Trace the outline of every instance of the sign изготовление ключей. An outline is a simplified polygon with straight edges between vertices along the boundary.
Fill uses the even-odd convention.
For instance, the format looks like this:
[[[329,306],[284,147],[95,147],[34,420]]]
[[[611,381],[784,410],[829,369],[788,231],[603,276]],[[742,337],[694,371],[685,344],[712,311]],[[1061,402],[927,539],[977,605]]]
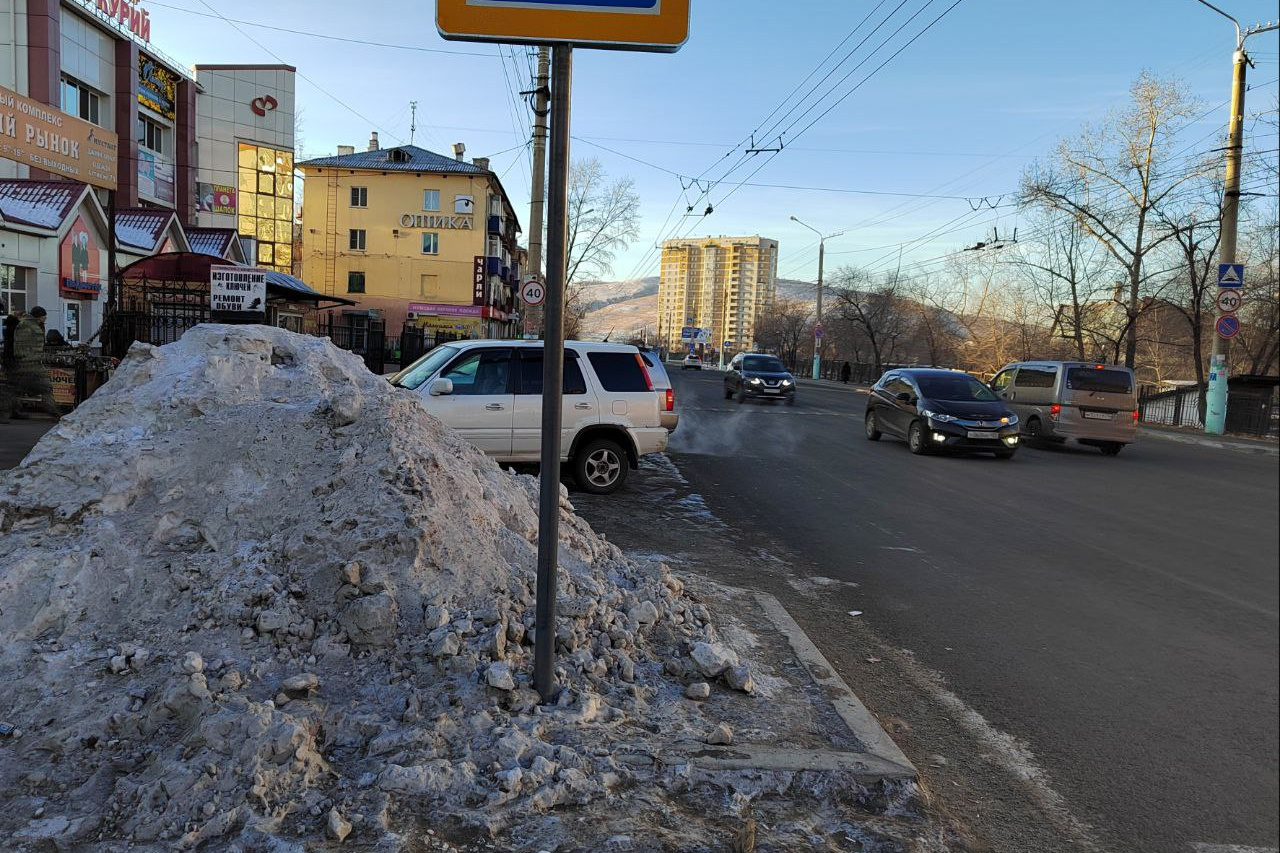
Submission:
[[[215,322],[259,322],[265,318],[267,269],[233,266],[211,266],[210,271],[210,308],[211,320]]]

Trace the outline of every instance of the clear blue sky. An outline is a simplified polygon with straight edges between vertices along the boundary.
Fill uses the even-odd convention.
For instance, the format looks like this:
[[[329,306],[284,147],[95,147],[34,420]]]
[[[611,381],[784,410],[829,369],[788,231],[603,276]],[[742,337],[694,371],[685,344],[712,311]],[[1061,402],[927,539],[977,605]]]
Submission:
[[[787,147],[749,179],[752,183],[970,197],[1007,203],[1025,165],[1125,100],[1129,86],[1142,69],[1181,78],[1209,109],[1227,101],[1234,34],[1229,22],[1193,0],[1076,0],[1070,3],[965,0],[798,139],[794,134],[949,6],[953,0],[907,0],[900,9],[819,91],[825,91],[918,9],[921,14],[791,131]],[[740,1],[694,0],[690,40],[677,55],[579,50],[574,56],[573,155],[598,157],[612,176],[631,176],[642,199],[642,237],[615,265],[615,278],[657,273],[653,241],[678,225],[680,234],[760,234],[780,240],[783,276],[813,279],[817,253],[812,234],[787,219],[792,213],[824,231],[848,231],[827,244],[829,265],[895,263],[902,242],[904,263],[926,260],[978,241],[996,225],[1004,235],[1019,223],[1011,206],[973,213],[970,201],[746,186],[733,190],[769,156],[761,153],[710,189],[711,216],[664,222],[674,205],[678,217],[691,202],[700,213],[708,203],[697,186],[682,191],[680,175],[716,178],[742,154],[721,158],[754,129],[878,4],[867,0]],[[409,141],[409,101],[419,102],[416,143],[446,154],[455,141],[465,141],[469,156],[489,156],[526,222],[528,197],[527,110],[510,93],[530,88],[527,50],[442,41],[435,31],[433,2],[301,0],[221,0],[213,5],[225,18],[392,45],[349,44],[242,24],[256,45],[198,0],[149,0],[155,44],[183,62],[286,62],[297,66],[304,156],[320,156],[345,143],[363,147],[376,128],[384,146]],[[1249,113],[1276,108],[1277,33],[1252,38]],[[1274,0],[1223,0],[1218,4],[1247,24],[1277,17]],[[1185,141],[1210,150],[1227,118],[1224,105],[1184,134]],[[901,0],[887,0],[835,56],[850,51]],[[960,230],[916,241],[949,222]]]

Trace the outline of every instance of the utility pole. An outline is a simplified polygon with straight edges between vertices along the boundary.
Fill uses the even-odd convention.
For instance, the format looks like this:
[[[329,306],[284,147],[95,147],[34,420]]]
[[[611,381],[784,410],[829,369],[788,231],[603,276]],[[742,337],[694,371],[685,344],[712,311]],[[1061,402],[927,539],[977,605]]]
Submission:
[[[821,375],[821,359],[824,331],[822,327],[823,311],[823,287],[825,240],[843,235],[843,231],[836,232],[826,235],[792,215],[790,219],[819,235],[819,246],[816,301],[816,316],[814,350],[812,373],[812,379],[819,379]]]
[[[410,139],[410,145],[414,144],[414,138],[416,130],[416,119],[417,101],[411,101],[410,104],[411,116]]]
[[[544,45],[539,47],[538,70],[533,95],[534,121],[532,135],[533,156],[528,245],[529,251],[528,260],[529,274],[541,277],[543,273],[543,228],[545,195],[546,159],[550,89],[549,84],[550,46]],[[545,304],[542,312],[545,317]]]
[[[1223,270],[1236,263],[1241,175],[1244,137],[1243,128],[1247,67],[1250,61],[1244,47],[1248,36],[1280,28],[1280,23],[1259,25],[1243,29],[1235,18],[1205,0],[1199,2],[1232,21],[1236,31],[1236,44],[1233,56],[1233,79],[1229,118],[1219,259],[1219,295],[1224,281]],[[1205,433],[1221,435],[1225,430],[1228,393],[1230,339],[1240,328],[1233,311],[1224,312],[1219,298],[1215,310],[1215,325],[1210,362],[1205,414]],[[1244,289],[1242,274],[1236,285],[1237,292]]]

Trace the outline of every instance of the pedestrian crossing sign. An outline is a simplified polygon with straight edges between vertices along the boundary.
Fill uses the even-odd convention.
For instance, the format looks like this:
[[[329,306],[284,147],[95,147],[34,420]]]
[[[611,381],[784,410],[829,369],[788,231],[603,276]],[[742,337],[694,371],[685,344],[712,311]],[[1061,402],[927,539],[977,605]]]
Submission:
[[[1244,265],[1233,263],[1223,263],[1219,264],[1218,279],[1218,286],[1221,288],[1239,288],[1243,286],[1244,276]]]

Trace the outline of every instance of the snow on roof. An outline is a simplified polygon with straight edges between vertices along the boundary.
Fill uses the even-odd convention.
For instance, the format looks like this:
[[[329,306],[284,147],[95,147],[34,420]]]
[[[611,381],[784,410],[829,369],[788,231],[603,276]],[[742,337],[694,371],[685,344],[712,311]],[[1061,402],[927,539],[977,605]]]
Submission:
[[[154,251],[161,240],[165,231],[175,214],[170,210],[146,208],[136,208],[116,211],[116,238],[120,243],[148,251]]]
[[[51,229],[59,229],[86,189],[86,184],[67,181],[39,181],[15,179],[0,181],[0,216],[4,221]]]
[[[186,232],[190,247],[193,252],[225,258],[230,248],[231,243],[236,234],[235,229],[229,228],[189,228]]]

